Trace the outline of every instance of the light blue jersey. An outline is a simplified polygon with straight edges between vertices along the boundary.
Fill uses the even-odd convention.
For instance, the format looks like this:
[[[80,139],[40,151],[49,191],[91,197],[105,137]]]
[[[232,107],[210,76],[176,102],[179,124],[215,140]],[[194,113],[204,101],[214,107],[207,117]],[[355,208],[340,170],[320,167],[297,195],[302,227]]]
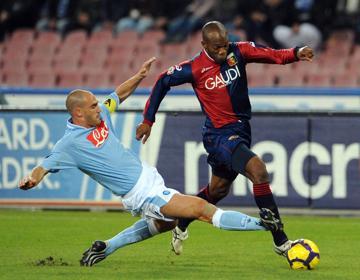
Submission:
[[[130,150],[125,148],[116,137],[113,126],[111,122],[110,113],[107,105],[112,102],[116,102],[116,108],[120,102],[116,93],[114,91],[107,99],[106,104],[99,104],[102,111],[100,114],[102,121],[98,127],[94,128],[86,128],[74,125],[69,118],[67,124],[67,128],[64,135],[56,144],[50,154],[43,161],[41,166],[50,172],[55,172],[66,169],[77,168],[111,191],[116,195],[123,196],[129,192],[136,184],[142,171],[142,165],[139,157]]]

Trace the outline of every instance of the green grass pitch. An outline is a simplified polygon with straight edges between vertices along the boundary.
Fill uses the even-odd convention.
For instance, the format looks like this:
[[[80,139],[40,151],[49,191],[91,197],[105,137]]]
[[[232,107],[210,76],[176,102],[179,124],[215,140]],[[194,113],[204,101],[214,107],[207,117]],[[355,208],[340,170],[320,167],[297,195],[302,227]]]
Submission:
[[[294,271],[289,268],[285,258],[278,256],[273,252],[270,234],[266,232],[230,232],[219,230],[208,224],[196,222],[190,227],[190,237],[185,244],[182,256],[175,256],[170,250],[171,233],[166,233],[146,241],[122,248],[102,262],[93,267],[79,267],[79,260],[83,251],[89,247],[93,240],[109,238],[137,220],[128,214],[120,212],[25,211],[0,210],[0,279],[174,279],[332,279],[359,279],[360,241],[359,237],[360,227],[360,218],[348,217],[329,217],[287,216],[283,218],[290,238],[307,238],[316,242],[320,249],[321,259],[318,267],[311,271]]]

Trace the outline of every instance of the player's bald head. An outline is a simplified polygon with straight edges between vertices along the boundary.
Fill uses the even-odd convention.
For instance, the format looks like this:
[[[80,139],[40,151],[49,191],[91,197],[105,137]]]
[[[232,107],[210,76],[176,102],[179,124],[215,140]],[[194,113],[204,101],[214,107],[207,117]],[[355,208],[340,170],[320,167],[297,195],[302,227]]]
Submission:
[[[75,107],[80,107],[84,104],[86,96],[92,95],[92,93],[88,91],[80,89],[75,89],[68,94],[66,101],[66,108],[71,115]]]
[[[202,31],[202,41],[201,43],[207,54],[218,64],[222,64],[226,59],[227,54],[229,47],[229,42],[227,36],[227,32],[225,26],[221,23],[217,21],[210,21],[203,26]]]
[[[202,40],[205,42],[210,42],[214,40],[221,39],[226,39],[227,37],[227,31],[224,25],[221,23],[217,21],[210,21],[203,26],[202,31]]]

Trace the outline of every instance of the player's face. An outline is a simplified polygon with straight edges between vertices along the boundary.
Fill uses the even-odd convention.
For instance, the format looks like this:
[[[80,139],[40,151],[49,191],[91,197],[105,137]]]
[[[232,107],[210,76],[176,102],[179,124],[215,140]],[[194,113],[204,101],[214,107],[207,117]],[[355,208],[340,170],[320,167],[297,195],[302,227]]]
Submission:
[[[90,95],[87,95],[84,103],[83,112],[84,119],[87,126],[88,127],[95,127],[99,125],[100,125],[101,121],[100,114],[101,110],[98,104],[98,100],[96,98],[93,94],[88,94]]]
[[[202,42],[204,48],[209,55],[216,63],[221,64],[226,60],[228,50],[229,46],[229,42],[226,37],[220,37],[216,38],[212,38],[211,40],[205,41]]]

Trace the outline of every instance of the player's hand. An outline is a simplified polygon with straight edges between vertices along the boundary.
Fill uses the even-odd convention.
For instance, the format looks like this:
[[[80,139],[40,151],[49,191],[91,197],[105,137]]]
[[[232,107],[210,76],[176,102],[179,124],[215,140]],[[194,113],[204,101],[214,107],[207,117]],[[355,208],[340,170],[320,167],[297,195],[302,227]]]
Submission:
[[[149,59],[143,63],[139,71],[138,70],[138,75],[139,75],[141,79],[145,78],[148,74],[150,70],[152,64],[156,59],[157,58],[153,57]]]
[[[304,61],[309,61],[311,62],[314,56],[314,54],[313,49],[307,46],[304,46],[298,50],[297,55],[298,59]]]
[[[23,190],[27,190],[32,188],[36,186],[36,182],[37,183],[35,179],[30,176],[28,176],[24,178],[19,182],[19,188]]]
[[[142,143],[145,144],[145,143],[149,137],[151,132],[151,126],[145,123],[142,123],[138,125],[136,131],[136,138],[138,141],[142,140]]]

